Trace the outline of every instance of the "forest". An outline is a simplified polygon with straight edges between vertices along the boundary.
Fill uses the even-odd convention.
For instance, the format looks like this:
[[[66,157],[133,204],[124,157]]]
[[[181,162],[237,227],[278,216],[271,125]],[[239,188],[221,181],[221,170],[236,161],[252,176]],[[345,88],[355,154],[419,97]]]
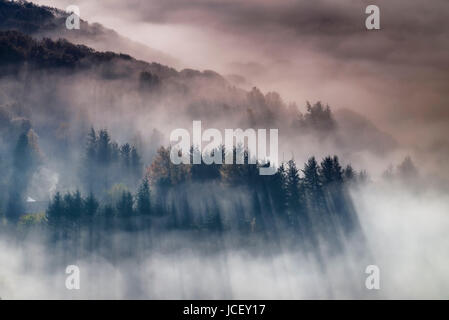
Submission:
[[[367,181],[366,171],[357,172],[348,164],[344,166],[336,155],[311,157],[303,164],[283,159],[273,176],[259,176],[259,168],[270,164],[248,162],[250,155],[245,150],[245,164],[175,165],[170,161],[170,147],[164,146],[164,139],[155,139],[150,146],[135,136],[126,142],[122,134],[116,143],[110,132],[134,132],[138,115],[148,113],[158,118],[156,106],[160,104],[169,118],[172,111],[191,124],[191,117],[205,115],[210,124],[220,127],[222,123],[210,122],[227,112],[243,128],[283,127],[281,138],[300,149],[305,140],[315,151],[321,143],[333,142],[343,154],[349,145],[339,135],[343,132],[329,106],[318,102],[308,103],[303,114],[295,103],[285,104],[277,92],[263,93],[255,87],[248,92],[232,86],[221,76],[211,71],[202,72],[186,69],[179,72],[162,65],[135,60],[128,55],[96,51],[86,46],[73,44],[65,40],[36,39],[16,31],[0,32],[1,64],[3,78],[17,84],[18,90],[26,90],[26,97],[37,96],[39,103],[5,92],[5,100],[14,102],[0,106],[1,144],[0,210],[4,218],[2,229],[12,233],[20,240],[40,234],[51,245],[63,244],[84,253],[99,252],[106,256],[115,255],[120,246],[115,244],[115,237],[139,235],[149,247],[157,236],[175,232],[206,239],[230,238],[237,247],[263,243],[270,244],[285,243],[318,253],[324,245],[336,253],[344,249],[345,241],[362,233],[350,190]],[[88,129],[88,124],[101,120],[100,114],[114,115],[113,110],[119,110],[126,115],[135,115],[128,124],[117,114],[119,126],[107,129]],[[43,167],[52,169],[59,177],[50,189],[41,185],[45,179],[37,179]],[[82,102],[77,94],[75,102],[57,92],[74,91],[79,84],[87,101]],[[223,146],[212,152],[235,155],[239,146],[227,151]],[[77,109],[87,107],[95,106],[95,118]],[[97,90],[89,91],[92,86],[101,88],[104,96],[98,97]],[[77,78],[95,80],[91,86],[86,81],[76,82]],[[46,191],[36,201],[31,194]],[[39,84],[45,79],[47,88],[43,91]],[[131,91],[132,99],[122,103]]]
[[[91,252],[103,248],[112,234],[120,233],[161,234],[165,232],[180,231],[196,236],[207,237],[231,234],[239,239],[236,243],[245,243],[249,237],[256,237],[258,241],[277,242],[282,239],[311,251],[323,242],[337,250],[342,248],[344,239],[359,231],[359,223],[348,189],[366,181],[366,172],[357,173],[349,164],[343,169],[337,156],[328,156],[318,162],[314,157],[310,157],[301,170],[293,159],[281,164],[273,176],[259,175],[258,167],[269,164],[248,164],[249,153],[245,150],[245,164],[224,164],[174,165],[170,160],[170,147],[160,147],[150,165],[145,168],[137,148],[127,143],[120,145],[114,141],[106,129],[96,131],[93,127],[86,135],[84,151],[76,168],[82,185],[65,192],[56,191],[48,202],[45,212],[26,213],[26,194],[30,177],[37,169],[41,160],[31,131],[21,134],[13,150],[13,166],[8,184],[2,186],[6,203],[3,207],[6,222],[1,229],[15,232],[21,238],[34,234],[44,234],[50,244],[56,245],[62,243],[70,247]],[[239,146],[230,151],[221,147],[212,152],[234,152],[234,158]]]
[[[67,29],[67,1],[43,0],[0,0],[0,299],[362,299],[445,298],[449,289],[448,262],[449,194],[447,124],[447,52],[443,32],[436,32],[432,22],[441,20],[446,4],[433,12],[428,10],[416,26],[416,14],[421,6],[406,0],[409,10],[399,4],[381,12],[402,13],[382,16],[382,30],[370,31],[364,27],[364,4],[299,1],[208,1],[155,0],[138,2],[80,0],[80,29]],[[254,153],[249,133],[242,144],[222,140],[215,145],[197,138],[176,145],[171,133],[180,128],[185,136],[198,137],[196,123],[226,134],[226,130],[270,133],[269,155]],[[375,266],[380,272],[380,290],[374,290],[365,284]],[[80,290],[67,288],[68,270],[79,270]],[[199,150],[234,161],[208,162],[208,153],[197,163]],[[170,160],[177,149],[187,161],[178,164]],[[268,167],[276,169],[273,175],[261,175]],[[276,132],[278,144],[271,143],[271,132]]]

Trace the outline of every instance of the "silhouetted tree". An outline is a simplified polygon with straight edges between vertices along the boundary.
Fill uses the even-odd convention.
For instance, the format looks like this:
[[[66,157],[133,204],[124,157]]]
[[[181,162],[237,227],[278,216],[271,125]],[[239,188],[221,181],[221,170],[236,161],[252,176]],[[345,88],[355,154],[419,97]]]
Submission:
[[[139,215],[150,215],[151,213],[150,189],[149,185],[149,181],[147,177],[144,177],[140,186],[137,193],[136,200],[136,210]]]
[[[130,192],[126,191],[124,191],[121,197],[116,206],[117,214],[118,212],[119,217],[130,217],[132,216],[134,212],[133,207],[133,198]]]
[[[209,180],[220,179],[220,164],[214,164],[216,163],[208,164],[204,163],[202,160],[200,164],[195,164],[190,167],[190,174],[192,181],[196,181],[203,182]],[[195,152],[199,152],[198,148],[192,146],[190,150],[190,159],[191,159],[190,163],[193,164],[193,155]],[[218,149],[213,149],[215,150],[211,150],[211,155],[222,152]]]
[[[299,172],[294,161],[295,160],[288,160],[288,166],[286,172],[286,188],[286,201],[289,218],[291,224],[296,225],[298,222],[298,216],[302,214],[302,196],[300,192],[300,181]]]
[[[13,170],[9,186],[9,196],[6,213],[7,218],[12,221],[17,221],[21,214],[25,214],[24,209],[25,193],[27,190],[29,181],[37,164],[37,158],[36,151],[33,149],[32,132],[30,129],[27,133],[22,133],[18,140],[13,153]]]
[[[99,207],[99,204],[93,193],[89,193],[88,197],[85,200],[83,215],[83,219],[86,224],[92,224],[94,218],[96,214]]]
[[[131,163],[131,146],[127,143],[125,143],[125,144],[121,146],[120,151],[122,162],[122,163],[125,168],[129,168]]]
[[[142,165],[140,156],[136,148],[134,146],[131,148],[131,152],[130,159],[132,169],[132,173],[135,179],[137,179],[141,178],[142,172]]]
[[[402,181],[408,183],[415,183],[418,177],[419,176],[418,171],[412,160],[410,156],[407,156],[403,161],[397,168],[398,176]]]
[[[58,191],[50,202],[46,213],[46,219],[48,224],[54,233],[60,231],[58,230],[61,226],[64,213],[64,205],[62,199],[62,198],[59,192]]]
[[[283,219],[287,218],[285,216],[287,208],[287,189],[286,172],[284,164],[281,164],[274,175],[269,176],[269,184],[268,182],[269,193],[271,196],[273,207],[277,215]]]
[[[97,168],[97,135],[93,127],[89,131],[87,138],[85,154],[85,158],[83,159],[82,170],[83,179],[87,190],[91,193],[95,192],[97,179],[96,180]]]
[[[101,165],[106,167],[109,163],[111,155],[110,141],[110,137],[108,132],[106,131],[108,130],[102,129],[104,130],[100,130],[98,137],[98,161]]]
[[[347,165],[343,172],[343,180],[348,183],[353,183],[356,177],[356,173],[352,167],[351,165]]]

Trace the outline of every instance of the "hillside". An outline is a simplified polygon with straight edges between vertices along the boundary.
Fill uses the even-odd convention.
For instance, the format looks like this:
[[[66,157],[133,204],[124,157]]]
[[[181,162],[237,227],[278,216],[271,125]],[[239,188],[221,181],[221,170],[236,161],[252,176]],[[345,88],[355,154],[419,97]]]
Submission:
[[[39,6],[29,2],[23,1],[16,1],[0,0],[0,30],[15,30],[37,38],[42,38],[46,37],[55,40],[60,38],[64,38],[75,44],[84,44],[97,50],[102,51],[117,51],[130,54],[143,60],[176,66],[178,65],[177,60],[167,54],[131,40],[118,34],[116,31],[106,28],[100,24],[96,23],[90,23],[81,19],[81,25],[79,30],[67,30],[65,26],[65,21],[68,15],[67,13],[59,9],[45,6]]]

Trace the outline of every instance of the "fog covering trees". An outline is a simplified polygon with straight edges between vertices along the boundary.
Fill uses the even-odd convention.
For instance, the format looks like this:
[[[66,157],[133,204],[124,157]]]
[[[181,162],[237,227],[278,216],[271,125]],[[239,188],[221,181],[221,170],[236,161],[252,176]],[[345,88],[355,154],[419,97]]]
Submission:
[[[363,235],[348,188],[358,183],[359,174],[341,169],[338,157],[327,157],[319,163],[313,157],[299,170],[294,160],[281,164],[273,176],[260,176],[258,168],[266,163],[248,164],[248,152],[245,164],[175,165],[170,161],[170,147],[160,147],[149,166],[144,166],[138,148],[128,143],[118,144],[107,129],[87,129],[84,139],[79,142],[83,151],[72,165],[64,168],[75,171],[79,177],[77,184],[71,185],[69,191],[56,189],[43,212],[27,212],[26,196],[30,190],[30,175],[36,172],[45,160],[37,161],[38,141],[30,142],[31,129],[25,134],[20,134],[15,146],[2,154],[11,160],[5,190],[12,190],[6,197],[5,213],[1,228],[1,239],[7,238],[24,250],[40,244],[45,261],[42,268],[46,274],[72,263],[88,263],[89,267],[82,267],[83,275],[93,272],[96,261],[112,266],[125,274],[130,291],[110,290],[108,296],[114,292],[126,298],[137,297],[148,297],[143,288],[141,269],[154,254],[193,252],[193,256],[210,261],[223,254],[246,251],[251,262],[251,255],[276,256],[285,252],[297,252],[309,256],[304,262],[317,261],[321,273],[329,267],[323,257],[345,255],[348,251],[345,244],[356,238],[363,242]],[[87,286],[100,286],[106,282],[95,276]],[[227,151],[236,154],[236,149],[228,151],[221,147],[213,151],[225,155]],[[100,295],[86,295],[93,298],[104,296],[103,288]],[[31,261],[37,257],[32,254],[24,260]],[[177,262],[181,265],[186,262],[182,259]],[[222,272],[218,266],[213,272]]]
[[[112,139],[108,130],[87,129],[83,117],[79,122],[74,122],[71,126],[76,128],[74,135],[64,129],[64,140],[53,136],[60,136],[61,127],[53,128],[50,120],[45,122],[46,130],[42,130],[44,122],[37,121],[36,128],[42,133],[41,142],[45,143],[46,154],[52,154],[51,161],[58,162],[61,194],[54,196],[47,212],[48,224],[55,226],[60,221],[67,228],[79,228],[79,223],[99,219],[109,219],[107,224],[113,226],[117,217],[138,216],[147,216],[147,224],[156,219],[161,226],[194,229],[201,229],[206,225],[214,230],[230,228],[234,224],[245,230],[266,232],[265,228],[274,222],[293,228],[299,228],[298,234],[305,235],[311,212],[316,211],[323,215],[332,208],[323,204],[318,208],[315,202],[324,202],[324,192],[332,183],[332,191],[326,191],[327,195],[339,193],[330,200],[340,215],[345,215],[337,196],[351,210],[351,204],[341,178],[321,178],[314,186],[309,185],[307,165],[302,178],[293,160],[280,166],[278,172],[272,177],[259,177],[256,165],[216,165],[174,166],[169,159],[169,148],[149,151],[145,148],[139,152],[137,145],[126,142],[119,144]],[[24,71],[26,82],[34,83],[33,77],[45,77],[68,72],[81,72],[92,68],[106,79],[129,78],[136,73],[139,85],[135,90],[143,90],[142,95],[150,99],[173,91],[163,92],[174,85],[178,89],[190,91],[184,84],[196,83],[195,77],[204,77],[206,81],[215,80],[222,87],[224,79],[210,71],[202,73],[192,70],[184,70],[178,73],[166,67],[143,63],[121,54],[96,52],[84,46],[72,44],[64,40],[53,41],[49,39],[35,40],[16,31],[7,31],[0,34],[0,44],[2,48],[2,69],[5,76],[19,77]],[[329,107],[323,107],[320,102],[313,105],[307,102],[307,112],[303,115],[291,105],[287,107],[276,93],[263,94],[256,88],[247,93],[234,88],[228,93],[238,99],[243,94],[248,113],[244,117],[257,126],[268,124],[286,112],[292,113],[294,122],[289,128],[298,132],[326,134],[335,130],[336,124]],[[28,149],[38,150],[38,137],[33,138],[34,146],[28,145],[28,138],[32,137],[31,123],[27,123],[27,127],[17,128],[14,137],[20,137],[17,147],[10,158],[12,177],[20,172],[20,177],[9,179],[17,185],[9,188],[9,194],[3,201],[8,220],[18,219],[20,215],[26,213],[22,207],[32,173],[38,170],[38,162]],[[208,190],[201,185],[210,185],[215,194],[233,188],[244,191],[250,204],[235,203],[237,216],[232,219],[222,211],[218,197],[204,192],[204,198],[215,198],[207,202],[207,210],[215,213],[213,218],[203,216],[205,209],[193,208],[192,197],[202,195],[194,189]],[[26,110],[22,113],[35,117],[41,111],[50,117],[61,117],[59,121],[65,121],[72,111],[57,109],[51,115],[48,109],[37,105],[32,112]],[[7,105],[2,107],[6,124],[11,128],[22,107]],[[190,101],[188,113],[198,113],[209,104],[208,100]],[[155,154],[154,159],[145,174],[142,154]],[[84,217],[73,210],[89,211],[90,217]],[[89,210],[80,210],[85,203],[89,203]],[[340,169],[325,174],[338,175]],[[176,202],[169,198],[176,195]],[[137,225],[125,223],[128,227]],[[215,150],[223,154],[225,150]],[[274,108],[280,108],[276,114]]]
[[[38,232],[46,237],[49,246],[63,244],[81,255],[106,250],[108,256],[116,249],[111,242],[115,233],[138,234],[143,237],[173,231],[187,232],[200,239],[232,233],[236,245],[245,247],[249,239],[275,244],[286,241],[291,246],[297,246],[306,250],[319,250],[320,245],[330,246],[337,252],[342,249],[345,239],[361,232],[357,215],[348,191],[349,184],[357,183],[358,176],[350,166],[343,170],[337,157],[326,157],[319,163],[312,156],[300,171],[293,159],[280,165],[273,176],[261,176],[257,167],[267,165],[262,163],[248,164],[248,154],[245,150],[245,164],[173,165],[169,159],[170,147],[160,147],[151,164],[144,170],[137,148],[126,143],[120,146],[113,141],[108,131],[91,129],[87,134],[84,152],[79,161],[80,185],[70,192],[56,192],[49,201],[44,218],[33,222],[27,220],[26,228],[21,228],[21,236]],[[24,205],[28,178],[37,165],[32,156],[36,152],[29,143],[29,134],[21,134],[14,150],[6,209],[7,229],[14,231],[14,224],[23,224],[26,212]],[[224,155],[230,151],[236,156],[236,149],[228,151],[221,147],[213,151]],[[119,259],[116,253],[113,259]]]
[[[295,103],[285,103],[277,92],[264,93],[256,87],[247,91],[232,86],[220,75],[212,71],[176,70],[159,64],[139,61],[125,54],[102,52],[64,40],[37,39],[11,29],[31,34],[42,20],[49,21],[48,10],[29,6],[40,18],[18,28],[14,19],[9,16],[0,27],[9,31],[0,32],[0,188],[1,236],[18,247],[9,246],[4,252],[27,250],[37,243],[42,245],[44,273],[56,271],[68,264],[88,261],[95,270],[98,259],[103,267],[122,268],[130,285],[123,297],[138,297],[142,288],[134,283],[144,282],[148,274],[139,273],[138,266],[153,266],[153,272],[164,272],[172,265],[203,271],[214,269],[223,278],[225,297],[231,296],[229,269],[222,266],[236,261],[235,255],[243,252],[238,271],[270,259],[290,276],[311,267],[326,275],[334,260],[347,259],[352,253],[357,261],[371,257],[351,193],[369,180],[366,171],[358,172],[347,163],[352,161],[347,156],[371,146],[372,135],[368,135],[367,144],[350,131],[342,135],[345,129],[335,117],[330,107],[320,102],[307,104],[303,113]],[[308,157],[297,156],[280,164],[273,176],[260,176],[258,168],[266,163],[234,165],[223,164],[175,165],[170,161],[170,149],[163,138],[167,131],[200,118],[215,128],[281,128],[287,152],[302,150]],[[411,159],[406,159],[397,169],[397,176],[411,183],[419,177]],[[385,155],[393,143],[371,127],[377,138],[376,152]],[[36,256],[34,252],[24,264],[34,266]],[[168,255],[175,255],[165,265],[157,264]],[[223,154],[237,151],[219,148],[213,151]],[[10,7],[20,11],[16,5],[2,2],[2,8]],[[289,254],[301,257],[289,265]],[[344,271],[352,267],[351,263],[343,261]],[[168,293],[183,291],[177,286]],[[287,296],[285,286],[279,296]],[[98,283],[117,283],[108,279]],[[345,155],[342,160],[333,154]],[[186,259],[186,252],[194,254]]]
[[[349,166],[343,170],[337,157],[326,157],[319,163],[312,156],[300,171],[293,159],[281,164],[273,176],[261,176],[257,167],[268,165],[263,163],[248,164],[249,153],[245,151],[245,164],[175,165],[170,161],[170,147],[160,147],[150,165],[145,169],[138,149],[128,143],[120,145],[114,141],[106,129],[96,130],[92,127],[85,135],[83,152],[71,170],[78,172],[78,183],[65,192],[57,191],[49,200],[44,219],[33,221],[27,220],[27,227],[20,232],[32,233],[37,229],[47,237],[49,246],[60,242],[86,253],[97,250],[102,244],[101,238],[108,238],[115,232],[132,232],[158,233],[173,230],[183,230],[201,237],[226,233],[235,234],[236,243],[244,245],[249,237],[260,237],[261,241],[278,242],[283,238],[292,244],[311,249],[323,241],[340,250],[343,239],[360,231],[358,219],[348,192],[348,186],[358,180],[358,174]],[[25,132],[19,135],[17,143],[9,151],[10,165],[7,171],[10,179],[4,179],[4,190],[9,192],[3,195],[2,207],[7,223],[4,230],[14,231],[14,225],[22,223],[27,213],[25,205],[31,177],[43,161],[39,153],[38,141],[31,128],[25,127]],[[237,149],[227,151],[221,147],[212,151],[224,155],[231,151],[236,158]],[[194,146],[191,150],[193,156]]]
[[[64,262],[97,254],[114,264],[127,256],[137,257],[146,250],[160,246],[160,239],[173,233],[185,235],[200,246],[210,245],[207,250],[224,250],[227,245],[252,251],[286,246],[319,256],[324,246],[335,254],[344,251],[344,242],[353,237],[363,237],[348,188],[359,180],[359,175],[349,167],[343,170],[337,157],[326,157],[319,164],[313,156],[303,165],[292,160],[280,164],[273,176],[260,176],[258,168],[266,163],[248,164],[249,152],[245,151],[245,165],[222,164],[174,165],[170,160],[170,147],[158,146],[158,140],[145,147],[139,136],[128,134],[114,138],[114,132],[137,131],[132,127],[138,120],[135,115],[162,114],[162,110],[148,110],[143,104],[171,106],[174,100],[182,102],[183,109],[179,116],[186,119],[215,112],[228,112],[228,121],[256,127],[277,126],[286,121],[285,132],[300,136],[308,135],[322,141],[336,133],[337,124],[328,105],[307,103],[304,115],[293,105],[286,105],[277,93],[263,94],[257,87],[248,92],[229,86],[221,76],[211,71],[184,70],[179,72],[164,66],[142,62],[123,54],[97,52],[85,46],[71,44],[65,40],[35,39],[15,31],[0,32],[1,61],[0,66],[4,80],[8,83],[23,83],[32,88],[42,79],[59,79],[47,82],[52,87],[36,92],[35,88],[24,91],[24,98],[4,93],[5,102],[0,109],[5,128],[2,132],[3,177],[1,206],[5,219],[1,230],[23,239],[39,236],[50,250],[71,252],[63,257]],[[47,187],[37,178],[40,171],[47,168],[57,173],[57,181],[39,202],[44,202],[46,208],[35,212],[27,198],[29,194]],[[78,79],[94,79],[103,85],[92,95],[83,89],[87,101],[74,103],[58,92],[69,92],[75,101],[79,99],[71,84],[84,86]],[[236,154],[237,150],[226,150],[222,147],[212,151],[223,156],[228,152]],[[114,125],[95,128],[95,123],[105,119]],[[97,106],[99,90],[101,95],[101,106]],[[67,88],[58,87],[67,81]]]

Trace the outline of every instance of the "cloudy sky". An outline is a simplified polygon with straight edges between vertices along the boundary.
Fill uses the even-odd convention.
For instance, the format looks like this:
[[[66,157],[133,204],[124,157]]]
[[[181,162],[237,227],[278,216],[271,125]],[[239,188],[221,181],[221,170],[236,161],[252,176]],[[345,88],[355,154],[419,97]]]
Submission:
[[[82,18],[91,22],[98,22],[132,39],[164,52],[178,59],[180,68],[213,69],[225,75],[241,75],[247,80],[242,86],[256,85],[265,91],[276,90],[288,101],[295,101],[301,106],[307,100],[328,102],[334,109],[345,108],[356,110],[373,120],[380,129],[392,134],[404,146],[411,149],[414,156],[421,162],[429,161],[425,155],[430,154],[436,168],[449,161],[449,58],[449,3],[445,0],[434,0],[430,3],[423,0],[383,0],[369,1],[351,0],[341,1],[319,0],[313,1],[295,0],[130,0],[126,1],[110,0],[91,1],[83,0],[35,0],[34,2],[64,9],[71,4],[79,5]],[[381,30],[368,31],[365,27],[365,7],[370,4],[379,5],[381,13]]]

